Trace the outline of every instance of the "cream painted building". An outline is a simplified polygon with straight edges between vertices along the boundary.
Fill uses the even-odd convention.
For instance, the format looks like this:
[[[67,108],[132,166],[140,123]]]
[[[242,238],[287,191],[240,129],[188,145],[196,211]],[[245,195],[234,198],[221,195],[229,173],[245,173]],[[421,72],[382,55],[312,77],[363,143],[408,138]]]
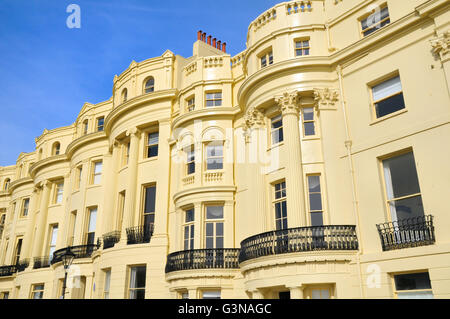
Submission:
[[[450,217],[447,198],[450,194],[450,0],[315,0],[283,2],[262,13],[248,28],[246,50],[233,57],[226,53],[226,45],[199,30],[192,57],[186,58],[167,51],[161,56],[134,63],[113,81],[113,97],[99,104],[85,104],[73,125],[45,131],[36,140],[36,151],[20,154],[15,165],[0,168],[0,298],[61,298],[65,273],[61,258],[69,250],[76,256],[68,271],[66,298],[358,298],[450,298]]]

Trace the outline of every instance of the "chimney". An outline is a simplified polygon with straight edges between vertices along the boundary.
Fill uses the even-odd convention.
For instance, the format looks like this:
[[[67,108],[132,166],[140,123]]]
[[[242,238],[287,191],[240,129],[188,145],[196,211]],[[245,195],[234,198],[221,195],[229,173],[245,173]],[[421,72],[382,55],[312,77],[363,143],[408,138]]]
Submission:
[[[205,42],[206,42],[206,33],[203,33],[202,36],[202,41]]]
[[[225,41],[222,45],[222,50],[225,54],[226,52],[226,43]]]
[[[210,46],[211,44],[211,40],[212,36],[210,34],[207,38],[207,42]]]
[[[216,47],[216,43],[217,39],[215,38],[214,37],[212,44],[213,42],[212,46],[215,47]]]
[[[202,35],[202,31],[200,30],[199,29],[197,36],[197,40],[201,40]]]
[[[219,50],[221,50],[221,42],[220,39],[217,43],[216,49],[217,48]]]

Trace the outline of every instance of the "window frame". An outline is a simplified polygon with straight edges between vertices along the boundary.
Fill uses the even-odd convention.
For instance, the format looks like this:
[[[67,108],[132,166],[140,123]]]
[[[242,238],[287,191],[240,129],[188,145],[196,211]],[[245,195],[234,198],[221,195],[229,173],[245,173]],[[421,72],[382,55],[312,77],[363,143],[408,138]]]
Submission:
[[[405,98],[404,89],[402,81],[400,74],[398,70],[390,73],[374,81],[369,82],[368,84],[370,98],[372,119],[374,121],[380,121],[387,118],[394,116],[397,114],[405,112],[407,109]],[[395,93],[385,97],[381,99],[375,100],[374,95],[373,89],[378,86],[390,80],[397,78],[398,76],[401,87],[401,91]],[[402,94],[403,101],[404,107],[392,112],[379,117],[378,118],[376,104],[396,96]]]
[[[208,203],[204,205],[204,237],[203,244],[205,249],[221,249],[225,247],[225,207],[224,203]],[[222,207],[222,218],[208,218],[207,211],[208,213],[208,207]],[[207,231],[207,224],[213,224],[213,232],[212,236],[208,236]],[[222,235],[217,235],[217,227],[218,223],[222,225]],[[208,237],[213,239],[213,247],[207,248]],[[217,247],[217,239],[222,237],[222,247]]]
[[[182,238],[183,242],[182,244],[183,250],[193,250],[195,246],[195,208],[196,207],[193,206],[186,208],[183,210],[184,214],[184,221],[182,224]],[[188,221],[188,212],[192,212],[192,219]],[[186,234],[188,235],[186,239]]]
[[[195,110],[195,95],[193,95],[186,99],[186,108],[187,112],[191,112]]]
[[[324,201],[324,195],[323,191],[324,191],[322,180],[322,174],[320,173],[312,173],[306,175],[306,182],[307,198],[308,208],[307,206],[309,225],[313,226],[312,223],[312,214],[316,214],[320,213],[322,218],[322,225],[313,225],[316,226],[322,226],[326,224],[325,220],[326,215]],[[321,205],[321,210],[313,210],[311,207],[311,203],[310,196],[313,194],[318,194],[320,195]],[[310,182],[309,177],[318,177],[319,181],[320,192],[311,192],[310,189]]]
[[[398,293],[401,292],[431,292],[431,293],[434,299],[434,296],[431,278],[429,275],[429,270],[413,270],[415,271],[398,272],[388,274],[390,275],[391,283],[395,299],[399,299],[398,297]],[[395,276],[413,274],[421,274],[423,273],[427,273],[430,280],[430,287],[432,288],[424,289],[403,290],[397,290],[397,287],[395,281]]]
[[[310,56],[311,54],[311,42],[310,37],[305,37],[307,38],[299,38],[294,40],[294,53],[295,57],[299,57]],[[301,45],[299,48],[296,44],[301,43]],[[308,53],[306,54],[305,55],[305,50],[308,50]],[[307,46],[304,46],[305,42],[307,42]],[[300,50],[302,54],[297,54],[299,53],[298,51]]]
[[[215,90],[213,91],[209,91],[205,92],[205,108],[209,108],[222,107],[223,105],[223,95],[222,90]],[[211,101],[213,105],[208,106],[208,102]],[[220,98],[216,98],[216,94],[220,94]],[[212,95],[212,98],[208,98],[208,95]],[[220,104],[216,105],[216,104],[219,100],[220,102]]]
[[[97,132],[101,132],[104,131],[104,125],[105,117],[103,116],[101,116],[96,119],[97,129],[96,127],[97,131]]]
[[[159,154],[159,142],[160,138],[159,131],[158,129],[154,129],[146,132],[145,143],[145,158],[150,159],[154,159],[158,158]],[[151,137],[149,136],[153,134],[157,134],[158,135],[158,139],[157,143],[154,143],[150,144]],[[151,148],[156,148],[156,155],[150,156],[149,152]]]
[[[80,189],[81,187],[82,178],[83,168],[83,164],[76,166],[75,171],[76,171],[75,175],[75,179],[74,190],[76,191]]]
[[[271,147],[279,145],[283,143],[284,141],[283,119],[282,115],[283,114],[279,113],[270,117],[270,123],[269,127],[270,131],[270,143]],[[274,142],[274,132],[277,131],[282,133],[278,133],[278,138],[277,142]],[[274,123],[277,123],[280,122],[282,126],[275,128],[273,127]],[[276,121],[273,120],[277,119],[276,120]],[[281,140],[280,138],[281,135]]]
[[[274,58],[272,46],[258,55],[259,67],[259,69],[263,69],[269,66],[274,64]],[[264,64],[263,62],[264,60]]]
[[[129,299],[130,299],[132,290],[135,291],[140,290],[144,290],[144,297],[145,299],[145,295],[147,276],[147,265],[145,264],[139,264],[137,265],[130,265],[126,268],[128,268],[128,275],[126,293],[126,298]],[[131,287],[132,281],[131,283],[132,272],[134,268],[145,268],[145,286],[143,287]],[[138,298],[134,298],[132,299],[136,299]]]
[[[225,144],[223,140],[214,140],[210,141],[206,141],[202,144],[204,144],[204,168],[206,172],[217,171],[219,171],[224,170],[225,148]],[[208,147],[212,147],[210,146],[221,146],[222,154],[221,156],[214,156],[208,157]],[[221,164],[221,168],[208,168],[208,160],[213,160],[216,159],[222,159]],[[217,145],[209,145],[212,144],[216,144],[217,142]]]
[[[51,224],[49,227],[49,233],[48,240],[47,251],[46,255],[49,256],[49,260],[51,261],[53,256],[53,252],[56,250],[57,240],[59,229],[58,224]],[[56,236],[54,244],[53,242],[53,234],[55,230],[56,228]],[[52,247],[54,248],[52,252]]]
[[[316,108],[311,106],[312,107],[303,107],[301,110],[301,114],[302,128],[303,138],[313,138],[318,136],[318,130],[316,118]],[[311,135],[306,133],[306,123],[311,123],[313,124],[314,134]],[[311,109],[312,111],[311,115],[312,113],[313,119],[311,120],[305,120],[305,110],[309,110]]]
[[[391,18],[387,2],[379,6],[380,12],[381,14],[381,11],[387,8],[388,12],[388,16],[373,24],[373,25],[369,26],[365,29],[363,29],[363,23],[364,21],[369,19],[376,11],[376,9],[374,9],[369,13],[364,14],[363,16],[358,19],[359,29],[360,34],[361,38],[364,38],[369,36],[378,30],[382,28],[391,23],[390,18],[391,20]],[[368,31],[369,30],[373,30],[374,28],[375,30],[366,35],[364,33]],[[388,21],[385,25],[381,25],[387,21]]]
[[[64,197],[64,180],[54,181],[54,191],[53,204],[56,205],[60,205],[63,203]]]
[[[30,294],[30,299],[43,299],[43,297],[45,289],[45,283],[36,283],[38,284],[33,284],[31,285]],[[40,294],[40,298],[34,298],[34,297],[36,293],[38,293]],[[37,289],[35,288],[39,287],[42,286],[42,289]]]
[[[125,89],[122,89],[121,94],[121,103],[123,103],[127,102],[128,98],[128,92],[127,88],[123,88]]]
[[[148,94],[154,92],[155,90],[155,80],[153,76],[148,76],[144,81],[143,90],[144,94]],[[152,82],[152,84],[151,85],[147,85],[151,80]]]
[[[103,284],[102,295],[102,299],[110,299],[111,278],[112,272],[111,273],[111,268],[106,268],[108,269],[102,269],[104,281]]]
[[[145,222],[146,216],[152,216],[154,217],[149,219],[154,221],[153,222],[149,222],[150,226],[150,232],[152,227],[154,227],[156,217],[157,203],[157,184],[155,183],[149,183],[151,184],[146,184],[142,186],[142,201],[141,205],[142,205],[140,220],[140,225],[145,226]],[[146,212],[147,192],[148,187],[149,188],[154,188],[154,196],[153,211]]]
[[[186,162],[186,176],[189,176],[195,174],[196,169],[195,165],[196,161],[196,153],[195,144],[192,144],[185,148]]]
[[[286,181],[287,180],[283,179],[272,183],[272,205],[274,220],[274,230],[285,230],[289,228],[288,222],[287,199],[287,192]],[[285,202],[286,211],[286,215],[284,217],[283,214],[281,202]],[[281,212],[280,218],[277,218],[277,204],[281,204],[280,206]],[[280,220],[280,224],[281,228],[278,228],[278,220]],[[280,188],[281,189],[277,190],[277,185],[281,185]],[[277,193],[281,193],[281,196],[277,198]],[[284,196],[282,195],[284,190]],[[285,227],[283,226],[285,222]],[[284,184],[284,188],[283,186],[282,184]]]
[[[95,236],[97,228],[98,212],[98,206],[91,206],[86,208],[86,215],[84,231],[84,236],[83,241],[86,245],[90,244],[92,245],[96,244],[95,240]],[[92,214],[95,210],[95,218],[94,229],[92,230],[90,226],[91,226],[91,220]],[[92,233],[93,235],[93,242],[89,244],[89,238]]]
[[[102,183],[103,165],[103,160],[93,160],[91,166],[91,176],[90,185],[101,185]],[[100,165],[100,172],[96,172],[96,168],[99,163]],[[95,180],[98,178],[100,180]]]
[[[23,218],[24,218],[28,217],[30,204],[31,199],[29,197],[22,199],[22,204],[20,217]]]

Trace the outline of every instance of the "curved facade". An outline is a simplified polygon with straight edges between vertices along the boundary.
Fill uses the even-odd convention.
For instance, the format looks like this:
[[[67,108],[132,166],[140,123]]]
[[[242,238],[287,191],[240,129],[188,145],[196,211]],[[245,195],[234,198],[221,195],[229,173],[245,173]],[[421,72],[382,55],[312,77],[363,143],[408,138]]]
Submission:
[[[114,78],[112,98],[99,104],[85,104],[73,125],[43,132],[36,140],[36,151],[20,154],[15,166],[0,167],[0,298],[60,298],[65,274],[61,259],[68,250],[76,255],[69,272],[65,298],[361,298],[450,297],[450,236],[446,228],[450,221],[445,198],[450,186],[450,151],[443,145],[450,145],[450,103],[449,1],[440,0],[383,1],[339,0],[313,0],[283,2],[261,14],[248,28],[246,50],[233,57],[226,53],[226,45],[200,31],[189,59],[166,51],[162,56],[130,64],[129,68]]]

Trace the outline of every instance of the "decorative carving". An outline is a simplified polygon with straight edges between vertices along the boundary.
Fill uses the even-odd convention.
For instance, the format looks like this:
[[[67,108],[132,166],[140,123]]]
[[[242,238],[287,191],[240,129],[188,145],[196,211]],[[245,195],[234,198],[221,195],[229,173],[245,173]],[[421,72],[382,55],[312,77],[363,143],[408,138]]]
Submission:
[[[126,131],[126,135],[127,137],[131,135],[133,135],[137,137],[139,137],[140,131],[137,127],[132,127],[134,128],[131,128]]]
[[[283,115],[289,114],[293,114],[298,115],[300,110],[299,103],[299,93],[298,91],[295,91],[291,92],[286,92],[281,96],[275,97],[276,104],[277,103],[280,107],[281,111]]]
[[[264,116],[262,112],[254,107],[251,107],[247,112],[245,116],[244,115],[245,124],[247,128],[251,128],[255,126],[260,127],[264,126]]]
[[[447,31],[443,33],[443,34],[432,40],[430,40],[431,45],[433,49],[433,53],[438,56],[442,58],[450,52],[450,31]]]
[[[314,89],[314,97],[315,103],[317,110],[319,110],[325,108],[335,108],[335,105],[338,100],[339,96],[338,90],[329,88],[324,88],[322,89]]]

